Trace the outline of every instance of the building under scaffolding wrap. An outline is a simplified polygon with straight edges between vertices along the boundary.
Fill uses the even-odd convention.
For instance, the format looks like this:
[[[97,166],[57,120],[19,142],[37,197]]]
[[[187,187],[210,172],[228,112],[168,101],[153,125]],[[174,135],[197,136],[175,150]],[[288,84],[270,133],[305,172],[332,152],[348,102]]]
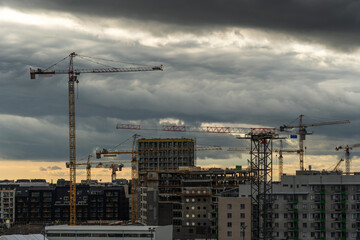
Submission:
[[[237,188],[249,178],[250,173],[248,170],[234,169],[221,169],[217,168],[209,169],[203,169],[192,167],[186,169],[172,170],[140,171],[141,197],[141,221],[148,225],[167,225],[171,224],[174,226],[173,239],[216,239],[218,235],[218,199],[222,192],[230,189]]]
[[[151,169],[177,169],[182,166],[195,166],[195,156],[194,152],[195,148],[195,140],[193,139],[179,138],[181,139],[138,139],[138,170],[141,171]]]

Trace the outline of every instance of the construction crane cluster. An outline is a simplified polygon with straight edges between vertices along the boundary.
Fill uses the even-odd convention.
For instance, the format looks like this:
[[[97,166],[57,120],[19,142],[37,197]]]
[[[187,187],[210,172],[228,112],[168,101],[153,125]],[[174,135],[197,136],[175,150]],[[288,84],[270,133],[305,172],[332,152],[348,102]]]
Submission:
[[[148,66],[134,67],[122,68],[112,67],[108,68],[88,69],[74,69],[74,58],[79,55],[73,52],[66,57],[60,61],[43,70],[39,68],[35,69],[30,69],[30,78],[35,79],[37,75],[40,76],[60,74],[64,74],[68,75],[68,96],[69,104],[68,102],[69,110],[69,157],[70,179],[70,225],[76,225],[76,157],[76,137],[75,114],[75,83],[79,83],[79,78],[80,74],[87,73],[104,73],[127,72],[157,71],[163,71],[162,65],[158,66]],[[51,69],[61,62],[68,59],[69,59],[68,69],[56,70]]]
[[[279,129],[271,128],[244,128],[217,126],[206,126],[196,127],[180,125],[163,125],[161,129],[151,128],[143,128],[139,125],[131,124],[117,124],[116,129],[145,130],[156,130],[178,132],[214,133],[223,134],[245,134],[245,137],[236,137],[240,139],[247,139],[251,141],[250,153],[251,157],[250,164],[250,169],[253,173],[254,178],[251,181],[251,197],[254,210],[253,235],[254,240],[260,237],[272,237],[271,227],[272,191],[272,162],[273,140],[280,140],[279,159],[279,177],[283,172],[283,152],[298,153],[299,155],[300,170],[304,170],[304,141],[307,135],[312,134],[306,128],[328,125],[343,124],[351,123],[347,120],[307,124],[302,123],[304,115],[299,115],[299,124],[295,125],[283,125]],[[38,76],[61,74],[68,74],[69,140],[69,161],[66,166],[70,169],[70,225],[76,225],[76,168],[80,165],[85,165],[87,170],[87,183],[90,184],[91,178],[91,165],[95,163],[97,167],[104,167],[112,169],[112,180],[116,180],[116,171],[121,170],[124,165],[119,162],[91,162],[89,155],[87,163],[77,163],[76,158],[76,132],[75,109],[75,84],[79,83],[79,74],[90,73],[140,72],[149,71],[162,71],[164,66],[145,66],[122,68],[113,67],[93,69],[76,69],[74,66],[74,58],[81,56],[72,51],[67,57],[45,69],[30,69],[30,78],[34,79]],[[139,184],[138,161],[137,157],[140,152],[136,149],[138,134],[134,134],[133,139],[132,150],[123,152],[103,150],[95,155],[97,157],[124,154],[131,154],[131,167],[132,211],[132,222],[136,223],[138,216],[138,190]],[[296,128],[299,130],[295,133],[299,136],[299,145],[298,149],[283,149],[282,140],[286,138],[279,135],[283,133]],[[344,145],[336,147],[336,151],[345,150],[346,173],[350,174],[350,150],[360,146],[360,144]],[[53,70],[56,65],[65,60],[70,60],[67,69]],[[221,150],[221,147],[196,147],[191,150],[197,151],[204,150]],[[334,171],[337,171],[343,159],[341,159],[335,166]]]
[[[299,129],[297,133],[299,137],[299,148],[300,166],[300,170],[304,170],[304,140],[306,139],[306,135],[312,134],[307,131],[308,126],[309,127],[322,126],[327,125],[342,124],[346,124],[351,122],[349,120],[341,121],[335,121],[318,123],[306,124],[303,123],[303,119],[304,115],[300,115],[299,118],[299,124],[297,125],[286,125],[280,126],[280,131],[286,131],[284,130],[289,129],[297,128]]]

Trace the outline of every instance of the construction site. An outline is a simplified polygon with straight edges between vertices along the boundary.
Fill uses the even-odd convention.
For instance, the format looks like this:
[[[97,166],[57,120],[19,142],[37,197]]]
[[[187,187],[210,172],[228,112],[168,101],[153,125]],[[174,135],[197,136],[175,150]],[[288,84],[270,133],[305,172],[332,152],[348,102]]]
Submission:
[[[163,65],[123,68],[74,69],[74,57],[82,57],[74,52],[62,60],[69,60],[68,70],[51,70],[57,63],[46,69],[30,69],[30,77],[35,80],[37,76],[61,74],[68,75],[69,139],[69,159],[66,165],[69,170],[69,180],[59,179],[56,184],[48,183],[42,179],[32,179],[6,180],[0,182],[0,217],[3,233],[30,233],[31,223],[44,226],[42,230],[48,239],[63,237],[85,237],[65,231],[73,231],[79,225],[123,225],[122,239],[158,239],[165,232],[171,232],[171,239],[247,239],[295,239],[360,239],[360,202],[360,174],[351,170],[350,150],[360,146],[360,144],[336,146],[335,151],[344,150],[345,156],[330,169],[320,171],[304,167],[305,141],[307,135],[312,134],[307,128],[341,124],[350,124],[349,120],[309,123],[304,123],[304,115],[300,115],[296,124],[269,128],[247,128],[220,126],[207,126],[163,125],[155,130],[177,133],[225,134],[233,137],[237,141],[246,142],[246,148],[228,148],[227,151],[241,151],[248,155],[248,162],[225,168],[202,168],[196,162],[196,151],[226,150],[219,146],[198,146],[194,138],[177,137],[165,138],[143,138],[137,133],[153,129],[130,123],[118,123],[115,129],[133,131],[131,149],[124,151],[103,148],[95,153],[96,161],[92,155],[88,156],[87,162],[78,162],[76,153],[75,84],[79,83],[79,74],[154,71],[163,71]],[[285,153],[299,154],[299,166],[295,175],[288,175],[283,169]],[[111,182],[105,183],[99,182],[91,177],[91,171],[93,167],[111,169]],[[116,172],[121,170],[128,165],[131,170],[131,179],[117,179]],[[86,167],[86,179],[80,183],[76,180],[76,172],[80,165]],[[283,148],[283,143],[290,139],[298,141],[298,148]],[[61,229],[62,233],[48,225],[70,225]],[[108,160],[127,154],[128,160]],[[92,236],[112,237],[106,233],[98,234],[94,232]],[[278,157],[277,166],[278,172],[274,173],[275,159],[274,154]],[[341,163],[345,161],[345,172],[341,171]]]

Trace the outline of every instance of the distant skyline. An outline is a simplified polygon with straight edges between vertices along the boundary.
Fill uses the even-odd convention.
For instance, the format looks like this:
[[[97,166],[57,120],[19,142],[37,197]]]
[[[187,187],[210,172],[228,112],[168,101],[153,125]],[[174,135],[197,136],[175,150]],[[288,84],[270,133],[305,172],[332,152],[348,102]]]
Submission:
[[[315,133],[306,140],[305,166],[312,165],[314,169],[329,169],[345,154],[334,149],[338,145],[359,143],[360,127],[360,86],[358,82],[360,65],[359,51],[360,23],[358,19],[360,3],[348,0],[340,1],[335,0],[272,2],[261,0],[247,1],[243,0],[209,1],[200,0],[179,2],[159,0],[92,1],[0,0],[0,58],[0,163],[0,179],[43,177],[50,181],[61,176],[68,180],[68,170],[64,167],[68,158],[68,107],[66,75],[30,80],[29,68],[47,68],[73,52],[95,58],[92,60],[109,59],[116,61],[104,63],[116,67],[136,65],[164,65],[164,72],[98,74],[85,74],[80,76],[76,108],[77,144],[78,161],[85,161],[86,157],[100,148],[112,148],[125,141],[119,148],[130,149],[131,143],[127,140],[136,132],[114,129],[117,123],[136,123],[148,126],[158,126],[162,124],[207,125],[249,127],[274,127],[297,122],[296,118],[301,114],[305,115],[304,122],[309,123],[339,120],[350,120],[352,124],[316,127],[309,129]],[[198,164],[204,167],[233,167],[237,165],[247,165],[248,153],[220,151],[197,152]],[[241,142],[230,135],[179,134],[150,131],[137,132],[144,137],[194,137],[199,145],[219,145],[225,147],[247,147],[246,142]],[[284,155],[284,171],[292,174],[299,165],[298,155]],[[354,148],[351,153],[353,160],[353,171],[360,171],[359,150]],[[110,182],[110,170],[101,169],[98,177]],[[75,66],[86,67],[82,58],[75,58]],[[287,142],[287,148],[297,148],[297,140]],[[118,172],[118,177],[128,176],[129,169],[125,168],[123,173]],[[86,178],[79,169],[78,180]],[[66,64],[59,64],[58,68],[66,68]],[[274,153],[274,165],[278,161]]]

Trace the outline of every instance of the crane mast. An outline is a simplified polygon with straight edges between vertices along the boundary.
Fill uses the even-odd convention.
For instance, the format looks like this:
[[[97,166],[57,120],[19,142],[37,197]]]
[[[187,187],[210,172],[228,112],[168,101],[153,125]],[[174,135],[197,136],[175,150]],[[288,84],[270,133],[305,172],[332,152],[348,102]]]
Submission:
[[[70,174],[70,225],[76,225],[76,136],[75,113],[75,82],[78,82],[77,77],[74,73],[73,63],[73,59],[76,55],[74,52],[70,54],[70,61],[68,74],[69,78],[68,85],[69,110],[69,152]]]
[[[122,68],[114,68],[116,67],[97,69],[74,69],[74,57],[80,56],[73,51],[69,56],[69,65],[67,70],[48,70],[57,64],[57,63],[48,68],[44,70],[40,69],[30,69],[30,78],[35,79],[37,74],[41,76],[47,75],[62,74],[68,74],[68,79],[69,121],[69,157],[70,179],[70,219],[69,221],[70,225],[76,225],[76,135],[75,112],[75,83],[78,83],[78,76],[82,73],[102,73],[125,72],[155,71],[162,71],[162,65],[153,67],[147,66],[136,67]],[[60,61],[60,62],[68,58],[66,57]]]

